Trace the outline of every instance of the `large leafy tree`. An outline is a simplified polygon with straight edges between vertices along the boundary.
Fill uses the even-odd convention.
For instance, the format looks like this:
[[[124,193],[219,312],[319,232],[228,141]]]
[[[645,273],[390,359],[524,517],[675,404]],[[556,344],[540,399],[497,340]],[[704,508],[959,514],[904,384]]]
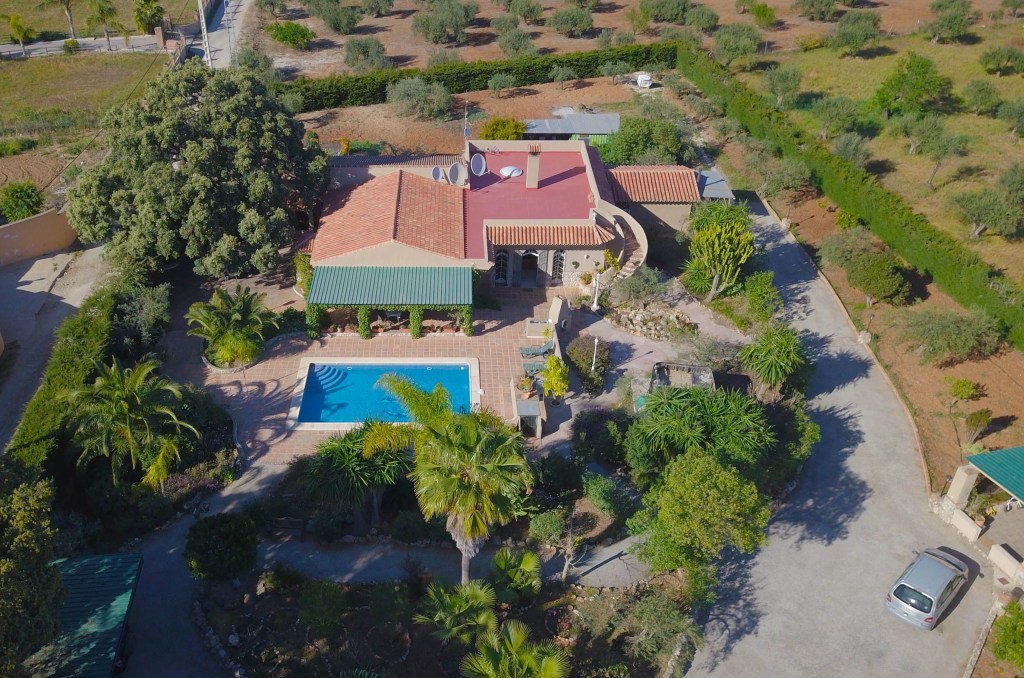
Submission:
[[[665,164],[674,165],[681,159],[692,158],[694,152],[691,141],[683,128],[667,120],[652,120],[635,117],[626,117],[622,119],[619,131],[605,145],[600,147],[601,158],[609,165],[649,164]]]
[[[70,392],[65,396],[72,406],[76,440],[83,450],[78,463],[83,466],[100,456],[109,458],[115,485],[119,482],[126,460],[133,468],[142,467],[147,470],[143,483],[161,487],[179,453],[177,433],[183,430],[191,432],[198,438],[200,434],[196,428],[179,418],[172,405],[181,400],[181,387],[168,379],[154,374],[161,364],[156,359],[145,357],[133,367],[123,367],[115,357],[110,365],[98,364],[96,381],[84,388]]]
[[[0,471],[0,590],[3,594],[0,598],[0,674],[7,676],[17,675],[22,661],[56,636],[59,628],[57,612],[63,598],[64,591],[58,570],[51,562],[54,556],[53,547],[56,531],[51,524],[52,486],[47,482],[14,483],[11,465],[17,463],[8,461]]]
[[[341,435],[332,435],[317,444],[316,453],[307,462],[305,468],[305,479],[307,490],[311,496],[318,500],[361,508],[369,498],[371,506],[371,523],[376,526],[380,521],[380,508],[385,488],[395,483],[406,470],[409,464],[409,454],[404,450],[382,450],[370,455],[364,454],[364,442],[367,429],[380,424],[371,421]]]
[[[726,548],[733,548],[742,553],[751,552],[765,540],[765,531],[771,514],[767,498],[760,495],[756,486],[744,478],[734,469],[722,466],[713,456],[706,454],[689,454],[674,458],[666,470],[662,482],[644,496],[645,508],[629,522],[630,530],[645,537],[637,555],[658,572],[684,567],[693,572],[706,572],[706,566],[722,555]]]
[[[967,136],[950,132],[941,127],[936,133],[926,141],[925,148],[934,163],[928,179],[927,184],[930,190],[935,191],[934,180],[940,168],[950,160],[954,158],[964,156],[968,153],[970,140]]]
[[[934,43],[960,39],[967,35],[973,22],[971,3],[967,0],[934,0],[929,7],[936,18],[924,26],[924,32],[931,37]]]
[[[912,51],[899,59],[895,71],[881,84],[874,97],[874,102],[887,115],[919,114],[945,105],[951,98],[952,81],[939,73],[933,61]]]
[[[761,37],[757,29],[747,24],[728,24],[719,28],[714,35],[714,57],[727,66],[739,59],[754,54],[757,50]]]
[[[869,46],[877,43],[881,35],[880,27],[881,23],[881,17],[877,12],[862,10],[852,10],[844,13],[829,37],[828,41],[830,46],[845,54],[855,54]]]
[[[207,343],[206,353],[224,366],[238,363],[247,364],[256,359],[262,347],[263,335],[266,329],[279,326],[276,317],[264,304],[265,294],[253,292],[250,288],[237,285],[233,295],[221,288],[216,288],[209,303],[197,302],[191,306],[186,316],[191,326],[189,334],[203,339]]]
[[[744,366],[756,375],[762,385],[758,392],[758,398],[762,397],[770,389],[779,389],[791,375],[806,364],[807,360],[803,345],[796,331],[783,323],[770,323],[759,332],[754,342],[742,348],[739,355]]]
[[[468,678],[562,678],[570,674],[569,658],[551,642],[535,642],[530,640],[528,627],[518,619],[504,622],[500,630],[481,637],[477,652],[465,657],[461,665],[461,673]]]
[[[434,627],[433,635],[440,639],[445,647],[452,645],[465,648],[473,645],[478,638],[495,630],[497,623],[494,607],[496,600],[495,591],[490,585],[479,581],[471,581],[451,588],[441,583],[430,584],[421,606],[421,612],[415,616],[415,622]]]
[[[786,67],[780,68],[776,67],[768,70],[764,76],[765,84],[771,95],[775,97],[776,107],[781,110],[791,108],[795,102],[799,93],[802,73],[798,67]]]
[[[710,390],[702,387],[686,388],[666,388],[658,388],[648,396],[640,417],[627,433],[626,446],[627,462],[634,480],[640,487],[648,487],[654,483],[663,469],[678,455],[707,452],[715,455],[722,463],[742,469],[748,475],[755,475],[764,454],[776,441],[760,405],[748,395],[734,391]]]
[[[133,262],[151,270],[186,257],[200,275],[218,277],[268,271],[279,263],[278,250],[293,239],[297,211],[312,210],[327,180],[327,159],[318,146],[303,147],[301,125],[287,114],[255,74],[247,69],[212,70],[192,59],[148,86],[142,99],[111,110],[103,123],[110,155],[101,165],[86,171],[69,194],[68,218],[85,243],[111,238],[110,255],[114,261]]]
[[[422,512],[427,519],[446,515],[448,530],[462,554],[462,584],[468,583],[470,560],[478,553],[492,526],[506,524],[521,515],[521,500],[531,486],[532,476],[524,454],[522,436],[501,422],[495,415],[485,412],[453,412],[449,394],[440,384],[429,394],[406,379],[395,375],[384,375],[380,383],[408,409],[414,426],[378,425],[367,433],[363,448],[371,455],[383,449],[398,449],[404,444],[412,444],[416,454],[414,467],[410,474]]]
[[[1011,237],[1017,235],[1021,227],[1022,213],[1020,207],[1013,204],[1007,193],[991,188],[984,188],[974,191],[961,193],[951,196],[950,203],[957,211],[961,220],[970,227],[970,239],[978,239],[985,232]]]
[[[837,134],[851,130],[856,126],[858,117],[858,108],[857,103],[848,97],[838,96],[827,96],[815,102],[812,109],[815,116],[819,118],[822,126],[818,136],[824,141]]]

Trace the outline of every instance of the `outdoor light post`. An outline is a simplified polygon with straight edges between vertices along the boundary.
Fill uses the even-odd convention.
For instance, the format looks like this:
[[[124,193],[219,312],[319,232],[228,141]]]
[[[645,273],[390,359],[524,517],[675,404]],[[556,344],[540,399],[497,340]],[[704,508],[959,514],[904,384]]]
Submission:
[[[592,312],[597,313],[599,309],[599,305],[598,301],[599,297],[599,272],[595,271],[594,276],[595,287],[593,301],[591,307]]]
[[[599,342],[599,338],[595,336],[594,341],[594,348],[592,361],[592,365],[590,371],[592,373],[596,370],[596,361]]]

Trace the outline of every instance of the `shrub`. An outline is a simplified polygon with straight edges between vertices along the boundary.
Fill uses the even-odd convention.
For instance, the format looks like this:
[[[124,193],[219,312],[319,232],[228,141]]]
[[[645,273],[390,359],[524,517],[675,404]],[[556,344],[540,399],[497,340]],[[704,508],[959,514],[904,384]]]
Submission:
[[[457,50],[453,49],[437,49],[430,52],[428,59],[428,69],[432,69],[443,66],[461,63],[461,58]]]
[[[553,67],[550,76],[552,81],[559,84],[560,89],[564,89],[566,82],[578,80],[577,74],[570,67],[559,65]]]
[[[309,253],[299,253],[294,256],[293,261],[295,269],[296,286],[304,297],[308,294],[309,286],[312,279],[313,270]]]
[[[174,506],[170,499],[160,494],[153,493],[145,495],[138,500],[137,507],[140,518],[144,526],[148,529],[154,528],[162,524],[171,518],[175,512]]]
[[[345,50],[344,63],[358,73],[362,73],[389,68],[392,66],[391,62],[385,55],[384,47],[380,40],[373,36],[349,38],[345,44]]]
[[[257,552],[257,536],[255,524],[249,517],[241,513],[226,513],[200,519],[190,527],[186,539],[184,555],[188,569],[194,576],[206,579],[226,579],[236,576],[253,568],[256,564]]]
[[[593,19],[591,13],[585,9],[578,7],[568,7],[555,11],[547,20],[547,25],[560,34],[569,37],[580,37],[593,28]]]
[[[70,56],[76,54],[80,49],[80,42],[76,39],[68,39],[64,41],[62,48],[64,54]]]
[[[824,239],[819,250],[821,257],[829,264],[845,268],[856,258],[872,252],[873,246],[865,230],[859,229],[848,229],[830,235]]]
[[[456,0],[435,0],[431,5],[431,11],[417,12],[413,20],[413,31],[433,43],[462,43],[465,39],[465,30],[473,20],[477,13],[478,7],[474,1],[461,3]]]
[[[518,16],[510,14],[504,14],[493,18],[490,22],[491,28],[500,36],[519,28],[520,19]]]
[[[29,138],[13,138],[0,141],[0,157],[4,157],[17,155],[36,146],[36,140]]]
[[[585,461],[593,458],[606,463],[619,466],[625,462],[625,435],[633,419],[623,411],[596,409],[580,412],[573,420],[572,430],[575,447],[574,452]]]
[[[856,166],[864,167],[868,162],[870,158],[870,152],[867,146],[866,139],[855,132],[847,132],[838,136],[834,142],[834,151],[836,156]]]
[[[545,508],[551,508],[562,505],[574,494],[582,488],[582,474],[590,455],[582,455],[580,448],[575,448],[570,456],[553,453],[530,464],[535,483],[531,500]]]
[[[346,35],[352,32],[361,17],[361,11],[358,7],[350,6],[343,6],[336,0],[301,0],[311,15],[321,18],[332,31],[339,34]]]
[[[782,298],[774,284],[774,271],[761,271],[750,275],[743,282],[743,286],[747,299],[748,312],[751,319],[757,323],[766,323],[772,320],[783,308]]]
[[[402,79],[387,87],[387,97],[388,103],[392,104],[400,114],[408,116],[413,115],[419,119],[442,118],[446,117],[450,112],[452,104],[452,96],[441,83],[429,83],[418,77]]]
[[[340,539],[348,533],[352,525],[352,515],[350,510],[346,509],[319,511],[313,519],[312,532],[317,541],[323,543],[331,543]]]
[[[264,577],[265,585],[268,591],[287,591],[299,587],[306,581],[306,577],[300,572],[282,563],[277,563]]]
[[[685,22],[687,14],[691,7],[689,0],[641,0],[639,4],[641,11],[647,12],[650,18],[657,21],[680,24]]]
[[[376,17],[381,17],[389,15],[392,12],[394,0],[362,0],[361,8],[363,13]]]
[[[634,33],[630,31],[616,31],[614,35],[614,46],[621,46],[633,44],[636,42],[636,37]],[[558,65],[556,68],[560,68]]]
[[[972,412],[966,416],[965,421],[966,430],[964,437],[964,444],[970,445],[976,442],[978,438],[982,435],[991,423],[993,414],[991,409],[986,408]]]
[[[832,21],[836,13],[836,0],[796,0],[793,6],[801,15],[815,21]]]
[[[685,21],[687,25],[705,34],[711,34],[716,30],[719,24],[719,17],[717,13],[709,7],[705,5],[698,5],[690,9],[686,14]]]
[[[481,138],[485,140],[519,140],[526,131],[526,123],[512,118],[492,117],[484,125],[481,132]]]
[[[714,54],[717,59],[727,66],[738,59],[755,53],[761,40],[760,33],[752,26],[745,24],[730,24],[721,27],[714,33]]]
[[[560,510],[553,510],[531,516],[529,528],[529,537],[540,544],[553,547],[559,544],[564,527],[564,520]]]
[[[1006,606],[1005,613],[993,623],[993,651],[996,657],[1012,664],[1018,669],[1024,670],[1024,610],[1017,600]]]
[[[293,22],[287,21],[285,22],[274,22],[267,25],[265,29],[272,39],[297,49],[307,49],[316,36],[313,32],[304,26]]]
[[[1002,102],[998,89],[988,80],[976,79],[967,83],[962,94],[965,102],[970,110],[979,115],[990,115],[996,112]]]
[[[515,77],[510,74],[506,73],[497,73],[488,80],[488,89],[496,96],[500,98],[505,90],[514,88],[516,85]]]
[[[526,56],[532,56],[537,54],[537,50],[530,35],[525,31],[519,28],[515,28],[500,36],[498,40],[498,45],[505,57],[512,58]]]
[[[836,224],[839,229],[843,231],[859,228],[861,225],[860,221],[856,214],[841,208],[836,212]]]
[[[594,361],[595,339],[585,334],[581,334],[568,345],[566,352],[570,362],[574,366],[582,381],[584,389],[587,393],[594,394],[603,392],[605,377],[611,366],[612,358],[608,342],[601,340],[597,340],[596,361],[592,372],[590,367]]]
[[[777,22],[776,14],[774,9],[765,3],[756,3],[750,7],[750,11],[756,25],[760,28],[767,30],[774,28]]]
[[[904,342],[916,344],[919,348],[923,362],[933,362],[939,364],[951,364],[974,358],[986,357],[996,352],[1001,341],[1001,333],[997,322],[982,311],[975,310],[965,315],[951,309],[923,309],[907,316],[900,338]]]
[[[509,12],[521,18],[528,23],[533,23],[537,22],[541,19],[543,8],[541,4],[536,0],[512,0],[509,6]]]
[[[339,585],[329,581],[315,580],[308,580],[303,584],[298,603],[299,613],[299,620],[320,636],[325,636],[331,633],[340,626],[343,613],[346,607],[346,593]]]
[[[13,222],[30,217],[42,211],[44,200],[42,193],[30,180],[22,182],[10,182],[0,187],[0,212],[9,222]]]
[[[595,473],[588,473],[583,474],[583,488],[585,496],[600,510],[616,520],[624,520],[629,518],[635,510],[635,502],[611,479]]]
[[[876,300],[886,300],[896,306],[906,303],[909,292],[909,285],[895,256],[890,252],[874,252],[855,257],[846,268],[849,282],[867,295],[867,305],[869,306]]]
[[[420,540],[433,538],[434,530],[418,510],[401,511],[391,523],[391,534],[394,539],[408,543],[416,542]]]

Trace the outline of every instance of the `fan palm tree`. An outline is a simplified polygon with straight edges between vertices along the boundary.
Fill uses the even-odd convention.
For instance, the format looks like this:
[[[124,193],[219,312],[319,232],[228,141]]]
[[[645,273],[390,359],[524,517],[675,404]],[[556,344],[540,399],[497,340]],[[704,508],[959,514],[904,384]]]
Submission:
[[[123,27],[118,18],[117,11],[112,0],[87,0],[89,12],[86,18],[86,26],[89,33],[93,33],[97,26],[101,28],[107,43],[108,51],[112,50],[110,39],[110,31],[120,31]]]
[[[333,435],[320,442],[315,455],[309,459],[305,467],[305,478],[307,490],[311,497],[336,504],[362,507],[369,497],[371,504],[371,524],[377,526],[380,521],[380,507],[385,487],[393,484],[407,471],[410,459],[406,449],[381,450],[371,455],[364,455],[364,441],[368,428],[379,426],[379,422],[369,421],[342,435]]]
[[[25,45],[26,42],[30,42],[36,35],[36,31],[24,24],[22,15],[18,14],[5,15],[0,15],[0,19],[6,20],[8,24],[8,31],[11,39],[19,43],[23,56],[27,56]]]
[[[461,665],[462,675],[468,678],[562,678],[569,674],[569,658],[551,642],[530,642],[528,626],[518,620],[509,620],[503,624],[500,630],[481,637],[477,652],[465,657]]]
[[[433,583],[428,589],[421,607],[422,612],[414,617],[415,622],[435,627],[433,633],[446,647],[450,644],[460,647],[471,647],[478,638],[495,630],[497,625],[496,616],[493,609],[496,599],[494,589],[488,584],[478,581],[471,582],[450,588],[440,583]]]
[[[514,604],[521,604],[536,596],[541,590],[540,559],[536,552],[507,548],[499,549],[491,563],[490,580],[494,586],[500,602]]]
[[[145,356],[133,367],[123,367],[115,357],[109,366],[100,362],[97,366],[98,374],[93,384],[66,394],[66,398],[74,409],[75,438],[84,449],[77,463],[83,467],[100,455],[110,460],[114,482],[118,485],[121,472],[126,460],[135,468],[142,466],[148,470],[142,482],[161,488],[172,464],[180,454],[174,435],[184,429],[200,438],[200,432],[189,423],[180,420],[171,405],[181,398],[181,387],[170,380],[153,374],[161,364],[150,356]]]
[[[452,410],[450,397],[440,383],[431,394],[421,390],[407,379],[396,375],[385,375],[379,383],[406,407],[414,424],[409,426],[379,425],[368,431],[364,444],[364,453],[372,454],[381,449],[399,449],[404,445],[413,445],[416,456],[411,476],[422,513],[428,519],[446,515],[448,530],[462,554],[462,584],[468,583],[470,561],[478,552],[493,526],[506,524],[521,515],[521,499],[530,489],[532,478],[523,450],[522,436],[501,422],[494,414],[486,412],[457,413]]]
[[[68,23],[71,39],[76,39],[76,33],[73,20],[72,11],[72,5],[75,0],[41,0],[38,6],[40,9],[52,6],[58,6],[62,8],[65,14]]]
[[[208,353],[220,364],[229,365],[237,363],[247,364],[256,359],[261,349],[265,328],[279,326],[276,317],[264,304],[265,294],[253,292],[250,288],[237,285],[233,294],[219,288],[215,289],[209,303],[197,302],[190,307],[186,317],[192,327],[188,333],[206,340]]]
[[[795,330],[781,323],[772,323],[763,329],[752,344],[743,347],[739,354],[743,366],[753,372],[761,383],[758,392],[758,398],[762,399],[768,389],[775,390],[781,387],[789,377],[806,364],[806,355],[801,340]]]

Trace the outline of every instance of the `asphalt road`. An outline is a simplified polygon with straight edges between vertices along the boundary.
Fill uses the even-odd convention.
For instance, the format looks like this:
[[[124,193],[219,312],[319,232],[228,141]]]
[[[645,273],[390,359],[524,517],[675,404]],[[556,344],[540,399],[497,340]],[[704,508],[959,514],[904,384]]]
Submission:
[[[991,603],[991,571],[985,564],[978,568],[980,558],[955,532],[929,513],[921,465],[911,424],[890,385],[848,324],[825,282],[792,236],[767,215],[758,219],[758,238],[765,245],[793,326],[802,332],[817,365],[808,396],[813,418],[822,427],[822,439],[786,506],[772,519],[767,545],[754,556],[730,561],[721,573],[720,601],[711,609],[705,624],[706,646],[697,655],[688,676],[809,676],[897,676],[960,677]],[[914,556],[912,551],[937,546],[948,547],[974,566],[970,585],[933,632],[918,630],[888,614],[882,605],[888,588]]]

